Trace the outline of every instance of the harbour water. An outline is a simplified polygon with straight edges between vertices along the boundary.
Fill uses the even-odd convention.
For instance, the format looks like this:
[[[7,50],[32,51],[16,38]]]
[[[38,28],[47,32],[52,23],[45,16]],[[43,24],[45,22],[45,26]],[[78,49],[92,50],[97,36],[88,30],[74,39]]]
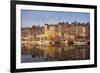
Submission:
[[[25,47],[21,49],[21,62],[23,63],[38,62],[45,62],[50,61],[48,62],[53,61],[62,61],[77,60],[85,60],[90,59],[90,49],[89,45],[76,45],[72,44],[72,45],[61,44],[58,44],[54,45],[40,45],[42,46],[38,45],[34,45],[30,48],[27,48]]]

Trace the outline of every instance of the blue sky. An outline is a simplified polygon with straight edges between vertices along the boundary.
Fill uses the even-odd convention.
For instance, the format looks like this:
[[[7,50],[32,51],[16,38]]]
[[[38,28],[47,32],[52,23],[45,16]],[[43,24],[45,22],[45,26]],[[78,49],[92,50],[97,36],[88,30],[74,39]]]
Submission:
[[[90,22],[90,14],[89,13],[85,13],[73,12],[63,12],[49,11],[42,11],[28,10],[21,10],[21,21],[22,27],[31,27],[33,25],[38,25],[36,26],[40,25],[41,26],[45,24],[46,23],[51,24],[55,24],[59,22],[64,22],[62,21],[66,22],[70,22],[69,23],[77,21],[78,22],[83,23],[84,22],[85,23]]]

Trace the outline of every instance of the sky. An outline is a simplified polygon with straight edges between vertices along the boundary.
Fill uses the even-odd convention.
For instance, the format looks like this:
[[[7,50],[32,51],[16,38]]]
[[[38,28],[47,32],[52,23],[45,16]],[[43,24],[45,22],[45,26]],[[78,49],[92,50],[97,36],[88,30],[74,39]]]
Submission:
[[[21,10],[21,23],[22,27],[30,27],[34,25],[39,26],[37,25],[41,26],[47,23],[48,24],[57,24],[59,22],[67,22],[71,23],[76,21],[81,23],[85,23],[90,22],[90,14],[88,13],[84,13],[80,12],[82,13],[76,12],[64,12],[58,11],[60,12],[52,11],[43,11],[29,10]]]

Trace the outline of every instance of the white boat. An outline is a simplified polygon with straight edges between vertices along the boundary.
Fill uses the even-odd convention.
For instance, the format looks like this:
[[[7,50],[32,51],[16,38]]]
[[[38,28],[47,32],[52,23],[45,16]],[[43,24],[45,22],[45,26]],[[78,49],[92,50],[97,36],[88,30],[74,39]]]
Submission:
[[[88,43],[85,41],[74,41],[74,44],[77,45],[84,45]]]

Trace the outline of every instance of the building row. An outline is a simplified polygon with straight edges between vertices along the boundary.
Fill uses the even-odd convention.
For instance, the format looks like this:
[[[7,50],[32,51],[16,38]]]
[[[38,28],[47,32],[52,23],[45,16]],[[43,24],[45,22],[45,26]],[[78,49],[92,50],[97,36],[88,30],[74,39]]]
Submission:
[[[75,40],[81,41],[85,41],[90,39],[90,30],[89,25],[91,24],[87,23],[86,24],[82,23],[74,23],[68,24],[70,23],[66,23],[62,22],[64,23],[50,24],[45,24],[42,26],[37,26],[27,27],[23,28],[22,26],[21,31],[21,40],[23,45],[26,45],[24,44],[28,45],[31,44],[29,45],[37,44],[41,44],[45,43],[43,44],[52,43],[56,43],[54,42],[58,43],[61,42],[59,43],[63,43],[67,41],[77,41]]]

